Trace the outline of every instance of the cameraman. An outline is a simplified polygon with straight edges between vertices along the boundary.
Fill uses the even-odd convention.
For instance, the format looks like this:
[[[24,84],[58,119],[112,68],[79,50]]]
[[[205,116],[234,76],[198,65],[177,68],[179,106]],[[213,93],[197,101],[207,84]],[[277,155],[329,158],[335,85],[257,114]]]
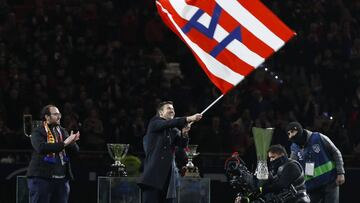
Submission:
[[[250,202],[270,202],[279,203],[277,202],[286,203],[309,203],[310,199],[306,192],[305,185],[304,174],[303,170],[301,166],[298,162],[287,157],[287,153],[284,147],[280,145],[272,145],[268,150],[268,156],[270,160],[269,165],[269,179],[265,181],[261,187],[255,191],[255,198],[238,197],[235,199],[235,203]],[[255,175],[253,179],[256,179]]]
[[[300,163],[294,160],[288,158],[287,153],[284,147],[280,145],[272,145],[268,150],[268,156],[270,160],[269,165],[269,172],[270,176],[268,181],[265,182],[265,183],[260,191],[265,194],[269,193],[278,194],[284,190],[290,189],[292,185],[296,191],[294,197],[285,202],[298,203],[305,203],[310,202],[310,199],[306,192],[303,168],[301,167]]]

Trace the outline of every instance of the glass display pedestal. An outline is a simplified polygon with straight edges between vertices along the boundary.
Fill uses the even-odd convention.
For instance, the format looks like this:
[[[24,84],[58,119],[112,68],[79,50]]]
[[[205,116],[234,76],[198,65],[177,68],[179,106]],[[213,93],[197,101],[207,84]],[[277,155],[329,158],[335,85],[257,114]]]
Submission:
[[[97,203],[110,203],[114,202],[121,203],[141,203],[141,191],[137,184],[138,177],[107,177],[99,176],[98,179],[98,199]],[[210,179],[206,178],[182,178],[180,187],[178,193],[178,203],[210,203]]]
[[[26,176],[17,176],[16,179],[16,203],[28,203],[29,201],[29,193],[27,184],[27,180]]]

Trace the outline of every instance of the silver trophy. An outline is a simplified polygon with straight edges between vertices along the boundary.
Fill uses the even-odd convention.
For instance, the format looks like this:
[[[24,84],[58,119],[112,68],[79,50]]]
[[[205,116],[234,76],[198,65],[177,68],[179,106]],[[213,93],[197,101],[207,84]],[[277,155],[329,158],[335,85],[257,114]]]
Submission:
[[[200,177],[198,167],[195,166],[192,161],[194,160],[192,159],[200,154],[200,153],[197,152],[197,149],[198,145],[188,145],[187,150],[186,148],[185,152],[188,158],[188,162],[184,168],[185,172],[184,176],[187,177]]]
[[[25,136],[30,137],[31,137],[32,130],[35,128],[39,127],[41,125],[42,121],[40,120],[34,120],[32,119],[32,115],[30,114],[24,114],[23,117],[23,129]]]
[[[273,128],[269,128],[265,129],[261,128],[253,127],[252,130],[254,137],[257,159],[257,167],[255,172],[257,179],[262,180],[267,180],[269,175],[267,164],[267,150],[268,150],[271,143],[272,135],[274,130]]]
[[[129,144],[107,144],[107,146],[108,152],[110,156],[115,162],[115,163],[111,165],[111,169],[107,174],[107,176],[120,177],[125,177],[127,176],[126,169],[125,165],[121,163],[121,160],[125,157],[127,153],[129,148]]]

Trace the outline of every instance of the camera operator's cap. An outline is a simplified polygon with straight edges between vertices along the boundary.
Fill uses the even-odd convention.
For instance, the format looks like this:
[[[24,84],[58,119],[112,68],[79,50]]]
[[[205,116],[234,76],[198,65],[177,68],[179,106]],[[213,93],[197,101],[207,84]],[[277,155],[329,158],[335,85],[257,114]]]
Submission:
[[[295,130],[299,132],[301,135],[303,130],[303,129],[302,125],[298,122],[292,122],[288,124],[285,130],[286,130],[286,132],[290,131],[291,130]]]

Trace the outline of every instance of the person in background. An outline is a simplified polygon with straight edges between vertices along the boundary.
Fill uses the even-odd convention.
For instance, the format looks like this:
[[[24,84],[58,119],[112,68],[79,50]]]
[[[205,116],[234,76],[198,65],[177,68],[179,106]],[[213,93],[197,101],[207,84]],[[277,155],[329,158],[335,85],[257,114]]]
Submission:
[[[331,140],[326,136],[318,132],[312,132],[303,128],[301,124],[297,122],[292,122],[287,125],[286,130],[289,138],[292,143],[291,148],[291,153],[290,158],[297,160],[300,162],[305,170],[306,187],[311,199],[312,203],[322,202],[329,203],[339,203],[339,186],[345,182],[345,173],[343,159],[341,153]]]
[[[266,202],[271,202],[278,203],[276,202],[291,203],[310,203],[310,199],[306,191],[305,185],[304,172],[302,167],[299,162],[295,160],[289,159],[285,148],[280,144],[270,146],[268,150],[269,164],[269,179],[264,181],[258,189],[253,192],[257,194],[258,199],[252,200],[248,198],[239,196],[235,199],[235,203],[254,202],[254,203],[263,202],[259,200],[261,199]],[[252,179],[257,179],[254,175]],[[292,188],[295,191],[291,192]],[[253,182],[259,182],[257,181],[250,181]]]
[[[42,125],[34,129],[31,135],[31,143],[34,150],[32,156],[27,173],[29,193],[31,203],[67,203],[68,201],[70,191],[69,180],[73,178],[70,162],[73,154],[79,151],[79,148],[76,142],[80,137],[80,132],[75,133],[71,132],[69,136],[68,132],[60,125],[61,114],[56,106],[52,105],[46,105],[41,112]]]

